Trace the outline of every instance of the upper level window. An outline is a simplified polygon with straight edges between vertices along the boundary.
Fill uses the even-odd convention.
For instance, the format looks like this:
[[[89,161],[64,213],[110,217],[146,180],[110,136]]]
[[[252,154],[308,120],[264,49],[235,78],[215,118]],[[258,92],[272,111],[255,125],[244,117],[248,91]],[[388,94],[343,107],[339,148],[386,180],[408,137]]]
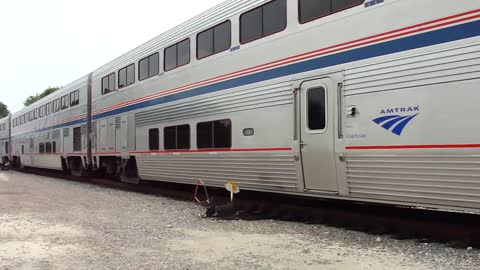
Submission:
[[[135,64],[132,64],[128,66],[119,70],[118,75],[118,88],[120,89],[124,87],[128,86],[134,83],[135,81]],[[157,62],[157,67],[158,65],[158,60]]]
[[[241,15],[240,20],[241,33],[240,36],[241,43],[244,44],[281,31],[286,28],[287,22],[286,0],[274,0]]]
[[[190,39],[188,38],[184,40],[169,47],[165,49],[164,54],[164,70],[167,71],[172,70],[178,67],[188,64],[190,61]]]
[[[164,128],[164,146],[165,150],[173,150],[186,149],[190,149],[190,126],[188,125],[182,125],[180,126],[176,126],[168,127]]]
[[[314,20],[349,8],[355,6],[362,4],[365,0],[329,0],[325,1],[313,0],[299,0],[299,19],[301,23],[306,23]]]
[[[115,73],[112,73],[102,78],[102,94],[104,95],[109,93],[115,91]]]
[[[69,96],[68,94],[61,97],[61,110],[65,110],[65,109],[69,108]]]
[[[219,53],[225,51],[229,49],[231,45],[231,21],[226,21],[216,26],[202,32],[197,35],[197,58],[200,59]]]
[[[79,104],[79,90],[77,90],[75,91],[70,93],[70,105],[71,107],[75,106]]]
[[[159,53],[155,53],[139,61],[139,80],[141,81],[159,74]]]
[[[197,124],[197,148],[200,149],[227,148],[230,148],[232,140],[231,135],[231,120],[218,120],[220,121],[215,121],[200,123]]]
[[[46,108],[46,116],[50,115],[52,112],[52,103],[50,102],[51,103],[47,103]]]

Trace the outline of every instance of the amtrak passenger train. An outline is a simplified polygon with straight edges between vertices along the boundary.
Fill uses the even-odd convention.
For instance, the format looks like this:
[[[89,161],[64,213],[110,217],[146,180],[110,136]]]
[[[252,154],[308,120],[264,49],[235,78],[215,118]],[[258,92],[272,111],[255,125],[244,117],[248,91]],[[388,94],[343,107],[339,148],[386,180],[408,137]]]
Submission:
[[[135,183],[146,180],[192,184],[200,178],[209,186],[221,187],[228,181],[236,181],[242,189],[287,194],[448,210],[480,212],[480,127],[475,117],[480,114],[480,0],[228,0],[136,48],[54,93],[0,121],[0,152],[3,161],[17,167],[32,167],[67,171],[79,176],[92,172]]]

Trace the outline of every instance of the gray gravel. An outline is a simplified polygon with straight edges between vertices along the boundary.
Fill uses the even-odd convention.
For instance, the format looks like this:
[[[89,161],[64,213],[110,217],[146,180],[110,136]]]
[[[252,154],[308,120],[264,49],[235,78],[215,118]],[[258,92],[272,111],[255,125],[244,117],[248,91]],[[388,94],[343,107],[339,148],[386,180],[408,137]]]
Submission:
[[[192,203],[177,201],[165,198],[110,189],[87,184],[11,172],[0,172],[0,269],[222,269],[340,269],[344,270],[417,269],[480,269],[480,251],[455,249],[438,244],[403,241],[318,225],[273,221],[229,221],[206,219],[200,217],[204,210]]]

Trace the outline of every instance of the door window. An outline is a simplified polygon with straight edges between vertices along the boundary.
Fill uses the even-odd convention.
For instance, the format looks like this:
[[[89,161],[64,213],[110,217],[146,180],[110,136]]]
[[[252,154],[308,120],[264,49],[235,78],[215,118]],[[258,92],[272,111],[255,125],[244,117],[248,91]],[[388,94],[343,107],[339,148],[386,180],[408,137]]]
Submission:
[[[326,92],[324,87],[316,87],[308,89],[307,94],[307,117],[308,129],[311,131],[323,131],[326,127]]]

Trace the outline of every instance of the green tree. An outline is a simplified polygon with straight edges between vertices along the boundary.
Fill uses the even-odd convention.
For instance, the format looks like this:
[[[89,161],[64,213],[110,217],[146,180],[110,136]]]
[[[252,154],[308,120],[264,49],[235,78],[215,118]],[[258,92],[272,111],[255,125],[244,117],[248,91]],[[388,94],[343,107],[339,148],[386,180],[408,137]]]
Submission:
[[[34,96],[30,96],[24,101],[24,105],[27,106],[28,106],[45,97],[61,88],[59,87],[49,87],[41,93]]]
[[[5,117],[9,115],[9,111],[7,107],[4,103],[0,102],[0,119]]]

